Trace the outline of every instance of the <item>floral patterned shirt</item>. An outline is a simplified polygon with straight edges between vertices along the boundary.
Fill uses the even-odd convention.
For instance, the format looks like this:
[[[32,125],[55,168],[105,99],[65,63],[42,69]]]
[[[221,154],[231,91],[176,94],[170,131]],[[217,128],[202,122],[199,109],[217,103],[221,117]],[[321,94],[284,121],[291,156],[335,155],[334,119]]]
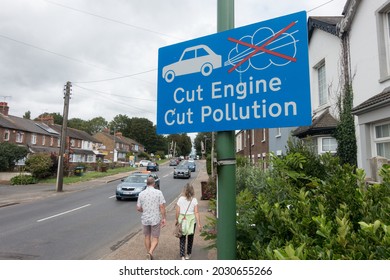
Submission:
[[[140,193],[137,202],[137,206],[142,208],[143,210],[141,218],[142,225],[155,225],[159,224],[161,220],[160,211],[160,206],[166,202],[164,197],[161,191],[156,189],[153,187],[148,187]]]

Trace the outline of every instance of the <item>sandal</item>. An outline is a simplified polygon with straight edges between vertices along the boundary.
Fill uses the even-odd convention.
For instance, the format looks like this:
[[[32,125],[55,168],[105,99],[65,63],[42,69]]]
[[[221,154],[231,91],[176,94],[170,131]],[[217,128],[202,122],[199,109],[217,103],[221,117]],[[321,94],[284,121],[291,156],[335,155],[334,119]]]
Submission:
[[[153,260],[153,256],[149,253],[146,255],[146,259],[149,260]]]

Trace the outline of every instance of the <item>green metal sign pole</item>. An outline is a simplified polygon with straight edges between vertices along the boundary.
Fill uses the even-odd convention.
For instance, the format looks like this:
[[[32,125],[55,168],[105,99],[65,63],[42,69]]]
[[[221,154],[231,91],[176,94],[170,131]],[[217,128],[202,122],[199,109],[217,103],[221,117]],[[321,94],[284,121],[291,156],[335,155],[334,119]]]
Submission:
[[[235,135],[234,131],[222,131],[217,133],[216,143],[218,170],[218,195],[217,199],[218,203],[217,240],[217,256],[219,260],[232,260],[236,259],[236,174],[235,139]],[[220,32],[234,28],[234,0],[218,0],[217,32]]]

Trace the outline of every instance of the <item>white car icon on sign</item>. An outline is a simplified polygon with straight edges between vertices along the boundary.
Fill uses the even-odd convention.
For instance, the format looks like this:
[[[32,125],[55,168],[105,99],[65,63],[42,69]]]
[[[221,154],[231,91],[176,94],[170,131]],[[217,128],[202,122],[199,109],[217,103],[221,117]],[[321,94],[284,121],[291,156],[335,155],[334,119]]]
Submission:
[[[208,46],[204,45],[196,45],[198,46],[191,47],[184,50],[180,58],[177,62],[171,64],[164,67],[162,71],[162,75],[166,82],[169,83],[173,81],[176,76],[179,76],[194,73],[201,72],[203,76],[208,76],[212,73],[213,69],[221,68],[222,64],[222,60],[221,56],[214,53]]]

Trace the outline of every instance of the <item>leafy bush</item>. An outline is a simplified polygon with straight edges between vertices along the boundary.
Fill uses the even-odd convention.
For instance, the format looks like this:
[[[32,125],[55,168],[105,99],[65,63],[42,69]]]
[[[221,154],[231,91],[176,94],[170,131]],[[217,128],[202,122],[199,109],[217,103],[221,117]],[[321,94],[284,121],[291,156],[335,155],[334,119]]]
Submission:
[[[7,171],[12,169],[17,161],[24,158],[27,155],[28,151],[26,147],[21,147],[15,144],[7,142],[2,142],[4,143],[0,143],[0,171]]]
[[[12,178],[11,177],[10,183],[13,185],[22,185],[33,184],[37,183],[37,179],[30,175],[19,175]]]
[[[27,159],[25,163],[26,167],[26,170],[32,173],[33,177],[40,179],[49,177],[51,174],[52,160],[50,155],[41,153],[37,153],[39,154],[34,154],[32,155]]]
[[[305,169],[308,165],[308,158],[297,152],[293,152],[282,158],[272,158],[272,170],[264,173],[259,187],[254,188],[254,179],[249,177],[247,181],[244,177],[239,178],[246,181],[237,197],[237,255],[239,259],[390,259],[390,190],[389,186],[390,170],[387,166],[381,170],[384,183],[371,186],[366,185],[364,172],[360,170],[355,171],[353,166],[339,164],[339,159],[330,155],[319,156],[316,162],[318,169],[324,171],[325,175],[321,174],[314,176],[317,172],[311,168]],[[250,171],[254,173],[262,171],[258,169]]]

